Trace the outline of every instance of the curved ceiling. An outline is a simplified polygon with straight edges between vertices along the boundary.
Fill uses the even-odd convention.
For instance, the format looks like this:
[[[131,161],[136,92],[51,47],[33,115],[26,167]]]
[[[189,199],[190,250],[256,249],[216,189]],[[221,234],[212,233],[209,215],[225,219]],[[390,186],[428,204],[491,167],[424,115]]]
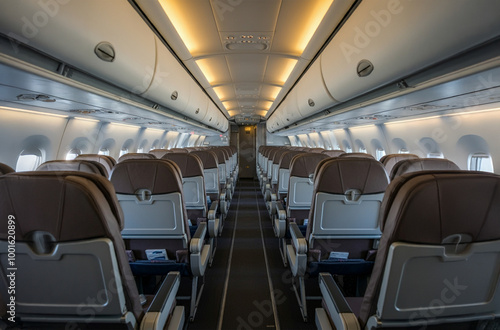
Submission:
[[[133,1],[151,26],[159,34],[212,99],[229,118],[241,121],[250,118],[268,117],[288,92],[354,4],[355,0],[254,0],[250,1],[238,0],[137,0]]]

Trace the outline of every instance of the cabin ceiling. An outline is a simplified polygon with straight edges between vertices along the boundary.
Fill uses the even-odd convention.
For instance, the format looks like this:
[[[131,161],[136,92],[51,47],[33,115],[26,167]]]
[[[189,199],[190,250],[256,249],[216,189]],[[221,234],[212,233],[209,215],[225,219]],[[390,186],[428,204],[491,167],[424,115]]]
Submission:
[[[315,57],[356,1],[352,0],[254,0],[250,1],[236,0],[229,1],[215,0],[131,0],[138,10],[144,14],[145,19],[173,51],[221,110],[237,123],[254,123],[269,116]]]

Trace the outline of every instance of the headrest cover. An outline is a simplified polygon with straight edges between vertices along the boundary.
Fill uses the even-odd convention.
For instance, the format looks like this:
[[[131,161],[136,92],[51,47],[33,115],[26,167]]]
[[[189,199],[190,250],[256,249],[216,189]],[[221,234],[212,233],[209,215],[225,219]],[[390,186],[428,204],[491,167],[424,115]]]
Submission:
[[[290,177],[294,176],[295,177],[302,177],[307,178],[315,172],[317,165],[320,161],[324,159],[329,158],[328,156],[320,153],[302,153],[297,155],[292,159],[290,167]]]
[[[176,163],[180,170],[183,178],[186,177],[196,177],[203,176],[203,165],[199,157],[194,154],[190,153],[168,153],[163,156],[162,159],[170,160]]]
[[[156,156],[152,154],[144,153],[128,153],[123,155],[118,159],[118,163],[122,162],[126,160],[133,159],[156,159]]]
[[[100,176],[79,172],[24,172],[22,173],[14,173],[0,177],[0,216],[4,219],[8,219],[9,215],[16,218],[16,239],[20,241],[31,241],[30,234],[39,231],[51,233],[56,242],[79,240],[100,237],[109,237],[109,226],[114,226],[118,232],[123,228],[123,216],[112,185],[105,179]],[[0,231],[0,238],[7,239],[7,226],[1,226]]]
[[[154,155],[156,158],[161,159],[161,157],[167,153],[171,152],[170,150],[164,149],[152,149],[154,150],[150,150],[149,153],[150,154]]]
[[[418,171],[431,170],[461,170],[455,163],[451,161],[446,159],[432,158],[419,158],[417,159],[409,159],[398,162],[392,169],[390,176],[391,180],[399,176],[404,174]]]
[[[116,193],[123,194],[134,194],[141,189],[147,189],[153,194],[164,194],[176,192],[182,192],[182,183],[179,170],[174,164],[167,160],[151,159],[139,159],[137,160],[127,160],[116,165],[113,170],[110,176],[110,182],[115,186]]]
[[[103,175],[102,171],[94,164],[90,161],[84,160],[51,160],[53,161],[48,161],[40,165],[37,169],[37,171],[75,171],[96,174]]]
[[[360,152],[358,153],[344,153],[339,155],[338,157],[341,158],[361,158],[376,159],[370,154]]]
[[[392,169],[398,162],[409,159],[416,159],[420,158],[417,155],[413,154],[388,154],[390,155],[386,155],[379,160],[383,163],[386,170],[388,174],[390,174]]]
[[[216,154],[219,166],[221,164],[225,164],[226,162],[226,155],[222,149],[216,148],[210,149]]]
[[[216,168],[218,167],[217,156],[211,151],[193,151],[195,152],[191,152],[191,154],[198,156],[202,162],[204,170],[205,169]]]
[[[347,190],[354,189],[358,190],[363,194],[384,193],[388,185],[388,177],[382,164],[374,159],[362,158],[334,158],[323,162],[316,175],[315,182],[315,191],[336,194],[344,194]]]
[[[81,154],[83,155],[79,155],[74,159],[77,160],[82,160],[93,161],[98,162],[104,166],[109,174],[111,172],[112,168],[116,163],[116,162],[111,156],[95,154]]]
[[[15,172],[15,170],[9,166],[5,164],[1,163],[0,164],[0,175],[2,175],[10,173]]]
[[[388,231],[396,240],[400,241],[429,244],[442,244],[444,240],[453,236],[468,237],[474,242],[500,239],[500,176],[483,172],[455,171],[443,172],[425,171],[403,175],[392,182],[388,189],[383,202],[380,215],[388,215],[381,219],[381,227],[385,236]]]
[[[183,148],[174,148],[170,149],[171,152],[178,153],[188,153],[189,151],[187,149]]]
[[[291,162],[294,156],[304,153],[300,151],[289,151],[287,152],[286,152],[281,155],[281,159],[279,164],[279,168],[288,169],[290,168]]]
[[[341,150],[325,150],[321,153],[328,155],[330,157],[337,157],[345,153],[345,151]]]
[[[281,157],[284,153],[288,152],[288,150],[283,148],[284,149],[279,149],[274,155],[273,160],[273,164],[279,164],[280,162]]]

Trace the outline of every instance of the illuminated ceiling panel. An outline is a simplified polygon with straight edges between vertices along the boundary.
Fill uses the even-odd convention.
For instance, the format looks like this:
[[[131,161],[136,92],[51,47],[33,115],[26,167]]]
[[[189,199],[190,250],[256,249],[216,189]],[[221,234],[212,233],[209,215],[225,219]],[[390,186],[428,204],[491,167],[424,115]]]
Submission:
[[[224,112],[231,111],[228,115],[234,116],[238,110],[268,116],[280,102],[308,64],[324,43],[345,14],[349,5],[355,0],[349,0],[347,5],[338,5],[332,0],[249,0],[239,1],[201,0],[134,0],[149,20],[208,93],[213,100]]]

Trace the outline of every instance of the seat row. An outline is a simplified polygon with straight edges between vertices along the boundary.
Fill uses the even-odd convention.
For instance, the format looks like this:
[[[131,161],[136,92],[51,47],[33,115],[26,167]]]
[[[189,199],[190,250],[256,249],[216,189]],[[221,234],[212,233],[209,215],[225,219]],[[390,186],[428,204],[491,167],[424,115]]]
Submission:
[[[454,171],[441,170],[412,172],[399,177],[390,183],[383,198],[377,219],[381,232],[373,265],[365,291],[358,295],[346,295],[335,272],[321,268],[322,263],[335,267],[343,262],[333,259],[318,262],[319,284],[323,302],[321,308],[316,309],[315,319],[318,329],[485,329],[497,327],[500,314],[500,299],[498,262],[500,255],[500,208],[491,206],[500,204],[500,176],[484,172]],[[293,251],[299,259],[306,251]],[[350,264],[351,260],[343,261]]]
[[[151,154],[127,154],[109,169],[109,181],[105,179],[107,170],[102,164],[111,165],[110,157],[99,155],[82,155],[72,161],[50,161],[42,164],[36,172],[12,173],[6,177],[38,182],[37,177],[49,177],[53,179],[70,177],[99,178],[94,180],[108,188],[113,196],[113,205],[115,216],[120,218],[121,245],[126,249],[128,263],[132,273],[140,283],[142,278],[177,274],[191,279],[190,310],[189,319],[194,320],[198,302],[203,290],[203,278],[208,265],[212,263],[217,244],[217,237],[220,233],[230,200],[224,197],[229,194],[237,180],[237,173],[230,157],[224,164],[226,184],[219,182],[220,175],[217,154],[225,157],[226,153],[219,153],[219,147],[188,152],[168,152],[159,159]],[[55,234],[35,222],[33,228],[41,233],[41,245],[49,245]],[[45,204],[39,204],[33,209],[39,212],[43,212]],[[74,222],[75,228],[82,229],[83,223]],[[76,202],[75,213],[83,206]],[[4,166],[5,172],[14,171]],[[51,199],[57,200],[56,195],[51,195]]]
[[[285,151],[272,148],[281,161],[276,165],[273,158],[274,173],[278,179],[275,185],[271,185],[271,199],[268,203],[276,235],[280,240],[280,248],[285,265],[289,262],[291,271],[298,283],[294,284],[303,318],[307,320],[307,303],[304,278],[321,274],[322,292],[326,292],[326,281],[331,287],[332,279],[326,280],[331,273],[345,283],[351,277],[370,276],[377,256],[383,229],[383,209],[387,207],[387,195],[391,190],[387,169],[392,167],[391,181],[396,185],[400,180],[418,173],[429,173],[422,170],[441,170],[432,174],[448,173],[461,179],[472,172],[461,172],[457,166],[450,161],[439,159],[420,159],[413,155],[390,155],[383,159],[384,164],[362,154],[344,154],[337,157],[328,157],[322,154],[290,150]],[[327,320],[332,321],[332,314],[336,310],[330,301],[327,305],[332,308],[329,312]],[[360,323],[366,325],[366,320]],[[426,207],[424,202],[421,207]]]

